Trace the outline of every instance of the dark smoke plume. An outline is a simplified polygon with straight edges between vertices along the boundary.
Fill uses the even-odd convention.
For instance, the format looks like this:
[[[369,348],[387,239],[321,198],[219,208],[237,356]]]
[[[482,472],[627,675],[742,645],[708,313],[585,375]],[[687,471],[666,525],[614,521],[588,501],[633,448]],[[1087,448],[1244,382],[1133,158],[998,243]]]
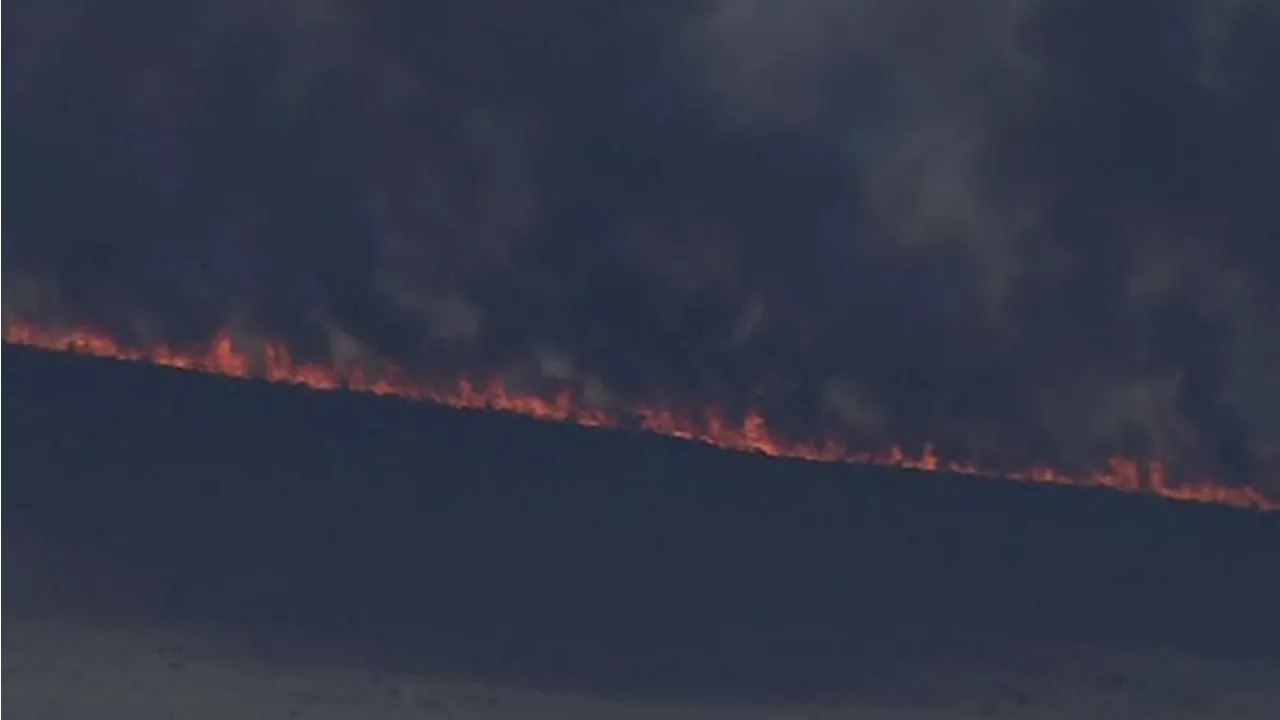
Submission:
[[[1065,0],[715,0],[707,2],[239,0],[119,3],[29,0],[8,5],[3,81],[10,209],[5,221],[4,313],[43,322],[92,322],[142,340],[195,341],[226,325],[243,338],[278,336],[337,362],[394,357],[416,368],[499,370],[524,383],[571,383],[597,404],[631,396],[761,407],[807,434],[824,428],[871,446],[934,439],[950,455],[1007,462],[1093,463],[1113,452],[1148,454],[1275,488],[1280,472],[1280,109],[1280,5],[1264,0],[1084,3]]]

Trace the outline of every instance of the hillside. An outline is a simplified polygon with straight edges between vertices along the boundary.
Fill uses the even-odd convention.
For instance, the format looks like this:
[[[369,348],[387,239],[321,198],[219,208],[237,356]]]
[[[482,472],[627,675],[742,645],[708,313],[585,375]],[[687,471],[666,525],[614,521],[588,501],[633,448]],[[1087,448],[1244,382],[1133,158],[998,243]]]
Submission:
[[[296,639],[313,656],[524,686],[624,697],[799,703],[852,695],[879,704],[914,703],[911,678],[935,668],[1007,663],[1009,654],[1076,642],[1140,653],[1159,648],[1214,657],[1280,656],[1280,576],[1271,570],[1280,541],[1280,517],[1106,492],[763,458],[654,437],[549,424],[494,413],[458,411],[352,394],[332,394],[5,347],[4,417],[8,502],[4,534],[10,569],[5,618],[51,612],[280,634]]]

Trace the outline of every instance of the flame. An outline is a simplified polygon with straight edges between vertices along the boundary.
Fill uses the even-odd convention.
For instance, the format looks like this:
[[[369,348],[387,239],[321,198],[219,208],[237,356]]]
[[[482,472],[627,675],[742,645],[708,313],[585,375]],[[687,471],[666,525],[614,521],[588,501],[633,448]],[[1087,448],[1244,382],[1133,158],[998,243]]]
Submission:
[[[345,372],[316,363],[298,363],[284,342],[267,341],[259,359],[237,349],[229,332],[221,330],[206,346],[195,349],[177,349],[162,345],[143,350],[124,346],[107,333],[86,327],[58,333],[22,321],[7,322],[3,334],[4,343],[130,362],[144,362],[177,369],[245,379],[256,378],[323,391],[355,391],[465,409],[499,411],[549,421],[601,428],[638,428],[659,435],[708,444],[722,449],[819,462],[873,465],[1068,486],[1099,487],[1132,494],[1146,493],[1174,500],[1231,506],[1269,512],[1280,511],[1280,503],[1253,487],[1203,480],[1174,483],[1159,460],[1137,461],[1118,457],[1109,459],[1106,470],[1073,476],[1043,465],[1016,472],[997,471],[960,461],[940,459],[933,444],[926,444],[919,456],[909,455],[896,445],[881,453],[855,452],[837,441],[793,442],[776,439],[761,413],[749,411],[737,425],[713,408],[702,411],[701,418],[639,404],[615,415],[580,406],[568,389],[550,397],[510,393],[501,378],[478,383],[464,377],[449,389],[411,381],[395,368],[373,379],[360,368]]]

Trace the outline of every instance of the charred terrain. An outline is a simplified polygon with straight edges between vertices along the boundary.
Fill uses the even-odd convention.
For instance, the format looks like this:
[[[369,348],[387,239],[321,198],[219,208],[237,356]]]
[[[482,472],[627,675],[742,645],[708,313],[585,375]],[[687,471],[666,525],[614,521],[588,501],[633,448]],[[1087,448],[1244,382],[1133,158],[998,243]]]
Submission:
[[[1038,648],[1081,643],[1122,652],[1171,651],[1235,662],[1280,656],[1280,579],[1272,569],[1280,542],[1280,516],[1099,490],[1019,484],[972,477],[772,459],[645,435],[552,424],[490,412],[454,410],[348,393],[327,393],[4,346],[8,509],[4,533],[9,571],[4,612],[11,629],[40,614],[193,625],[248,637],[292,637],[291,652],[370,667],[609,697],[762,704],[857,700],[882,707],[926,702],[913,678],[962,666],[1010,673]],[[1124,670],[1098,681],[1125,684]],[[1010,688],[1022,706],[1038,701]]]
[[[1280,718],[1280,245],[1280,93],[1280,3],[1270,0],[1092,3],[1052,0],[662,0],[658,2],[317,0],[13,1],[3,96],[11,175],[0,325],[7,365],[4,698],[14,716],[62,718],[696,717],[992,718]]]

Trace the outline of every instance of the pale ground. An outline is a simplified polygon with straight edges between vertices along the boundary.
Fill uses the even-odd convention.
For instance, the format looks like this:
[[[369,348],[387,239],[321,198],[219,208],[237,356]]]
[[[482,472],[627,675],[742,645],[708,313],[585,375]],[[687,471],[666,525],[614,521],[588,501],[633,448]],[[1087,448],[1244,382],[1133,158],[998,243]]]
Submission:
[[[1227,661],[1156,652],[1108,654],[1081,648],[1038,653],[1036,660],[996,670],[973,667],[929,674],[929,708],[872,708],[855,706],[747,708],[602,699],[510,687],[502,687],[333,665],[307,664],[298,652],[265,651],[260,643],[237,641],[195,629],[35,617],[15,618],[6,612],[3,637],[3,706],[10,718],[136,720],[155,718],[300,718],[521,718],[618,718],[865,718],[869,719],[1068,718],[1080,720],[1210,718],[1217,720],[1273,719],[1280,716],[1280,659]]]
[[[960,651],[903,676],[894,672],[882,697],[895,697],[894,706],[873,707],[860,702],[803,707],[746,707],[590,697],[556,690],[487,684],[356,665],[335,660],[308,660],[314,652],[281,636],[249,636],[194,626],[164,626],[57,608],[68,598],[100,598],[109,582],[94,583],[94,572],[52,572],[73,564],[47,547],[15,549],[10,542],[3,634],[3,676],[0,695],[10,718],[131,720],[176,719],[254,720],[258,718],[335,719],[433,718],[534,720],[556,718],[613,720],[755,718],[864,718],[868,720],[917,720],[983,718],[1058,718],[1074,720],[1177,720],[1181,718],[1239,720],[1280,718],[1280,657],[1247,660],[1198,657],[1182,652],[1136,651],[1112,652],[1084,647],[1041,647],[975,655]]]

